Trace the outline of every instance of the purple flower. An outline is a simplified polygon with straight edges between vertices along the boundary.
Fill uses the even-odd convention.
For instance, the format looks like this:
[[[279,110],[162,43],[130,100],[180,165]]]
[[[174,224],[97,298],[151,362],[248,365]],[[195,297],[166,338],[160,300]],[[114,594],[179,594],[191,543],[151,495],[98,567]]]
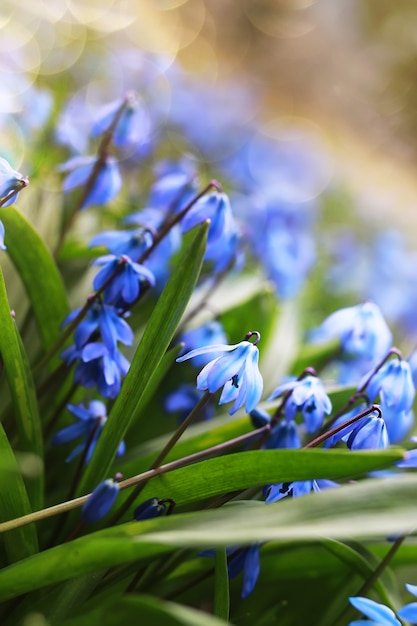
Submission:
[[[117,303],[121,305],[133,303],[138,298],[142,285],[146,284],[151,286],[155,286],[155,278],[151,271],[144,266],[134,262],[127,256],[106,255],[100,257],[94,261],[92,265],[102,265],[104,266],[98,273],[94,279],[93,284],[95,290],[100,290],[113,275],[113,278],[104,290],[104,298],[107,303]],[[117,270],[123,265],[121,271]]]
[[[208,363],[202,370],[197,378],[197,390],[207,390],[211,393],[215,393],[219,388],[224,387],[218,404],[223,404],[234,401],[230,414],[233,414],[244,405],[248,413],[255,408],[260,400],[263,389],[263,381],[258,368],[259,351],[256,345],[246,340],[232,346],[221,344],[202,347],[194,350],[178,358],[177,363],[207,353],[224,353]]]
[[[15,190],[15,194],[6,201],[8,202],[0,202],[1,206],[9,206],[17,200],[20,190],[27,186],[29,183],[28,179],[19,172],[13,169],[5,158],[0,157],[0,200],[4,199]]]
[[[92,186],[82,204],[81,209],[85,209],[92,205],[102,205],[112,200],[120,191],[122,183],[117,162],[113,157],[109,156],[101,166],[98,174]],[[97,157],[93,156],[75,156],[58,168],[61,172],[69,172],[63,183],[63,189],[64,193],[68,193],[76,188],[85,186],[90,178],[97,161]]]

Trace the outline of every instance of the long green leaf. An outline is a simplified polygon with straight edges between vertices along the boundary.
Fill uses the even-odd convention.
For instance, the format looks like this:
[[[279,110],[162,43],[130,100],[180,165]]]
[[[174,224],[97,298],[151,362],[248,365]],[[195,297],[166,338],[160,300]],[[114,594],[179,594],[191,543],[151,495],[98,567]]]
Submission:
[[[3,428],[0,423],[0,457],[2,460],[2,478],[0,492],[0,521],[6,521],[30,513],[31,509],[26,489],[12,449]],[[34,523],[5,533],[3,538],[7,556],[10,562],[18,561],[38,552],[37,532]]]
[[[136,595],[126,597],[116,603],[111,601],[94,612],[71,620],[65,621],[64,626],[90,626],[94,617],[96,623],[108,626],[120,626],[121,624],[138,623],[146,625],[153,624],[160,626],[225,626],[228,622],[201,611],[175,603],[166,601],[147,595]]]
[[[32,453],[43,460],[43,437],[35,392],[28,362],[25,351],[11,314],[2,272],[0,268],[0,317],[1,321],[0,350],[12,399],[13,411],[18,438],[18,451]],[[43,505],[43,471],[38,471],[26,484],[33,509],[40,509]]]
[[[133,420],[145,419],[145,414],[138,415],[138,407],[149,383],[164,355],[179,323],[199,275],[205,250],[208,225],[204,224],[198,228],[197,233],[175,268],[152,313],[121,390],[110,414],[79,489],[79,494],[90,492],[107,474],[115,456],[119,444]]]
[[[30,301],[44,351],[52,347],[60,335],[60,327],[69,310],[65,288],[60,274],[50,252],[41,238],[27,219],[14,207],[0,207],[0,218],[4,224],[6,232],[7,251],[21,278]]]
[[[151,497],[172,498],[179,506],[227,493],[262,486],[267,484],[324,478],[334,480],[344,480],[358,476],[371,471],[386,468],[402,458],[402,452],[398,450],[364,451],[304,449],[294,450],[283,449],[279,450],[264,450],[241,452],[206,460],[189,466],[172,471],[150,480],[141,494],[141,501]],[[122,491],[121,500],[127,497],[127,493]]]
[[[227,561],[227,555],[225,547],[216,548],[215,555],[214,591],[213,614],[228,622],[230,605],[229,590],[229,581]]]
[[[260,502],[249,502],[227,505],[220,509],[184,514],[137,523],[128,524],[97,532],[53,548],[0,571],[0,601],[52,584],[119,565],[136,561],[138,566],[178,547],[196,548],[245,544],[275,540],[280,541],[331,538],[365,538],[381,539],[392,533],[408,532],[415,524],[415,496],[417,489],[417,475],[405,475],[393,478],[374,479],[268,505]]]

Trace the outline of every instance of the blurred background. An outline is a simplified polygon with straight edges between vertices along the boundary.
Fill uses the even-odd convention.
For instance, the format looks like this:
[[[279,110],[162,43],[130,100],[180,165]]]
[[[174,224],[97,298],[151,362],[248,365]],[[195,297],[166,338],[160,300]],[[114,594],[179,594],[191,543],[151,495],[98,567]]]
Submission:
[[[417,300],[416,252],[417,196],[417,3],[410,0],[248,0],[57,0],[3,0],[0,10],[0,70],[3,76],[0,97],[1,154],[36,181],[42,175],[43,189],[56,190],[56,203],[60,202],[61,178],[50,175],[60,161],[48,161],[48,150],[42,150],[36,161],[30,156],[37,133],[49,123],[55,138],[73,154],[86,154],[90,112],[134,88],[143,100],[150,125],[139,156],[145,158],[156,143],[164,141],[165,156],[179,158],[191,151],[200,168],[206,163],[206,173],[231,181],[241,215],[255,211],[254,194],[260,191],[301,214],[312,213],[311,204],[319,205],[327,230],[318,229],[317,248],[330,259],[330,274],[311,282],[315,290],[341,292],[341,305],[372,297],[394,321],[407,319],[408,329],[417,334],[414,311]],[[313,264],[308,240],[297,235],[300,283]],[[32,216],[41,231],[55,227],[50,213]],[[286,286],[278,285],[278,294],[287,298]],[[250,193],[251,208],[244,206]]]
[[[5,114],[23,105],[20,97],[28,85],[16,78],[16,70],[24,73],[26,79],[46,88],[55,86],[58,80],[74,81],[74,89],[84,85],[91,93],[109,71],[123,83],[124,68],[135,60],[127,58],[117,66],[119,49],[141,49],[164,59],[158,82],[160,105],[169,108],[172,85],[166,73],[175,62],[195,76],[210,90],[236,87],[235,100],[231,106],[226,98],[225,107],[233,107],[237,115],[256,116],[266,133],[278,134],[287,142],[318,142],[329,157],[321,184],[340,179],[354,194],[361,211],[375,213],[383,220],[390,221],[394,217],[399,226],[406,227],[415,220],[416,187],[414,174],[417,154],[417,4],[411,0],[337,0],[171,0],[150,0],[137,3],[130,0],[44,0],[3,0],[0,12],[0,47],[5,87],[0,95],[0,108]],[[8,130],[3,141],[12,143],[14,152],[25,152],[19,127]],[[252,98],[250,107],[242,100]]]

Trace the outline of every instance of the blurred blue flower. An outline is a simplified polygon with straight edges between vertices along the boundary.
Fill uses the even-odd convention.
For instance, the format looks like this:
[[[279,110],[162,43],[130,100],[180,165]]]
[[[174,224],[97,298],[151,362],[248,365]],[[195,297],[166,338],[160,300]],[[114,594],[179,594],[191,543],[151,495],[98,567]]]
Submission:
[[[407,604],[400,609],[397,613],[400,618],[409,622],[413,623],[417,623],[417,602],[413,602],[408,604]],[[405,586],[409,592],[417,598],[417,585],[406,584]]]
[[[54,436],[52,440],[52,445],[62,445],[83,437],[83,442],[77,445],[66,459],[67,463],[83,452],[94,431],[94,438],[90,441],[88,451],[86,457],[86,464],[90,460],[98,439],[107,420],[107,413],[105,404],[97,400],[90,402],[87,408],[82,404],[76,405],[68,404],[66,408],[76,417],[78,421],[58,431]],[[118,448],[117,455],[119,456],[123,455],[125,450],[125,445],[122,441]]]
[[[102,341],[111,352],[117,348],[117,341],[129,346],[133,343],[133,332],[128,324],[117,312],[114,306],[103,303],[100,299],[96,299],[88,312],[84,318],[78,325],[74,333],[74,342],[77,349],[81,349],[88,341],[95,331],[99,331]],[[62,326],[64,327],[72,321],[77,316],[81,309],[79,308],[71,312],[65,320]]]
[[[115,398],[120,391],[122,379],[126,376],[130,364],[118,349],[110,351],[103,343],[97,342],[87,344],[81,349],[77,349],[74,345],[67,348],[60,356],[66,360],[69,365],[78,359],[79,361],[76,366],[74,377],[74,381],[87,388],[97,387],[102,396],[108,398]]]
[[[299,435],[297,426],[294,421],[286,422],[288,421],[281,421],[273,427],[269,436],[264,446],[267,449],[283,449],[281,448],[295,449],[301,447],[301,441]]]
[[[260,571],[260,544],[255,544],[253,545],[239,550],[229,556],[228,561],[228,574],[230,579],[234,579],[243,569],[243,583],[241,595],[242,599],[248,597],[252,592],[258,579]]]
[[[112,200],[119,192],[122,186],[122,182],[117,162],[113,157],[108,156],[105,162],[101,165],[100,170],[90,190],[82,204],[81,209],[85,209],[92,205],[102,205]],[[97,156],[77,156],[70,159],[65,163],[58,167],[58,170],[62,172],[69,172],[63,183],[63,189],[64,193],[68,193],[76,188],[85,186],[89,179],[97,162]]]
[[[180,421],[183,421],[195,406],[201,399],[204,394],[193,385],[187,383],[179,386],[177,390],[167,395],[165,399],[164,406],[165,410],[169,413],[180,413]],[[214,406],[210,403],[205,403],[199,414],[202,420],[208,420],[214,415]]]
[[[363,359],[371,363],[377,363],[386,355],[392,344],[392,335],[378,307],[373,302],[367,302],[363,304],[341,309],[333,313],[322,323],[320,327],[314,330],[311,337],[313,342],[323,342],[339,338],[344,353],[350,357]]]
[[[371,402],[375,400],[378,395],[380,395],[382,409],[384,406],[394,409],[399,412],[404,411],[408,413],[412,407],[415,395],[415,389],[412,377],[411,368],[409,362],[405,360],[395,358],[382,365],[379,369],[372,377],[367,387],[366,392]],[[359,384],[360,389],[372,372],[368,372]]]
[[[7,249],[7,248],[4,243],[5,230],[4,227],[3,223],[0,221],[0,249],[3,250],[3,251]]]
[[[189,159],[183,159],[177,163],[165,161],[160,162],[157,166],[156,173],[157,178],[151,187],[148,199],[148,206],[154,208],[159,208],[163,210],[165,214],[176,213],[182,210],[197,194],[197,173],[194,162]]]
[[[258,368],[259,352],[256,345],[245,340],[238,344],[232,345],[225,345],[221,344],[202,347],[194,350],[178,358],[177,363],[207,353],[224,353],[208,363],[202,370],[197,378],[197,389],[202,390],[207,390],[211,393],[215,393],[219,388],[224,387],[218,404],[223,404],[234,401],[230,414],[234,414],[243,404],[248,413],[255,408],[260,400],[263,389],[263,381]]]
[[[298,380],[294,380],[284,383],[276,388],[272,393],[268,399],[270,401],[286,393],[291,392],[285,402],[284,411],[286,418],[288,422],[295,419],[297,412],[301,412],[308,432],[313,433],[321,426],[325,414],[330,414],[332,407],[330,399],[327,395],[320,379],[315,376],[310,375]]]
[[[183,218],[181,222],[181,226],[182,232],[186,232],[196,226],[210,219],[207,242],[207,249],[209,250],[211,245],[224,240],[224,238],[235,232],[235,225],[229,199],[225,193],[214,192],[205,195],[196,202]]]
[[[151,286],[155,286],[155,278],[151,271],[143,265],[134,262],[124,254],[120,257],[112,254],[99,257],[92,264],[93,266],[100,265],[104,266],[95,277],[93,281],[94,290],[100,290],[113,275],[113,278],[104,290],[104,299],[106,303],[113,303],[121,306],[133,303],[139,296],[141,288],[145,284]]]
[[[222,325],[219,321],[213,320],[206,323],[201,326],[184,331],[180,337],[179,342],[184,344],[183,354],[200,347],[201,345],[207,346],[217,344],[225,344],[227,340],[225,332]],[[192,358],[191,361],[196,368],[202,368],[210,361],[220,355],[220,353],[208,354],[203,354]]]
[[[121,231],[107,231],[95,236],[89,243],[89,247],[104,246],[113,254],[117,256],[126,255],[134,262],[138,261],[144,252],[152,246],[153,240],[153,235],[148,229],[142,228],[131,229],[133,230]]]
[[[124,101],[119,99],[103,106],[96,113],[91,132],[92,137],[96,137],[109,130],[122,106],[124,106],[123,111],[115,127],[112,139],[114,145],[121,148],[135,144],[140,144],[148,140],[150,129],[150,120],[142,104],[136,94],[132,93],[128,93]]]
[[[81,512],[82,519],[86,522],[91,523],[98,521],[106,515],[112,508],[118,496],[120,488],[118,482],[112,479],[108,479],[101,482],[88,497],[82,507]]]
[[[0,157],[0,206],[9,206],[16,202],[19,194],[20,190],[27,186],[29,183],[28,179],[19,172],[13,169],[5,158]],[[13,191],[17,192],[5,202],[1,201],[10,195]]]

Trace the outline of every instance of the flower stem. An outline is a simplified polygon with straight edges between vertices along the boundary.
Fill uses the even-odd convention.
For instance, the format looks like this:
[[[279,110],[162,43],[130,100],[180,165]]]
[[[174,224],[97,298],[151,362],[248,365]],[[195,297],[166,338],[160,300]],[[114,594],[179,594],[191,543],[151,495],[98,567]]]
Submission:
[[[382,418],[382,411],[378,405],[375,404],[373,405],[357,415],[347,420],[343,423],[324,433],[319,435],[307,444],[302,447],[305,448],[312,448],[316,447],[320,445],[337,433],[349,426],[353,424],[362,418],[374,412],[377,412],[379,417]]]
[[[186,466],[190,464],[204,459],[212,455],[221,453],[237,445],[245,443],[254,437],[258,437],[269,429],[269,424],[259,429],[245,434],[222,443],[200,451],[158,467],[147,471],[135,476],[124,480],[119,483],[120,490],[126,489],[166,473]],[[0,534],[4,532],[46,519],[69,511],[80,507],[86,502],[90,494],[34,512],[27,515],[0,523]]]
[[[131,96],[127,94],[119,108],[116,112],[111,124],[104,134],[98,149],[97,159],[80,196],[68,217],[62,230],[54,251],[54,257],[57,257],[61,249],[66,236],[73,224],[76,217],[95,184],[106,161],[114,132],[119,121],[126,108],[129,104]]]
[[[382,360],[374,369],[370,374],[366,380],[356,392],[356,393],[351,396],[344,406],[331,417],[322,427],[318,432],[318,435],[321,435],[334,425],[337,419],[349,411],[360,398],[366,397],[366,389],[371,380],[392,355],[396,355],[400,360],[402,357],[401,352],[396,348],[392,348]]]
[[[207,391],[172,435],[150,467],[149,470],[151,470],[159,468],[164,460],[185,431],[199,413],[208,400],[211,395],[210,391]],[[145,480],[139,483],[113,517],[111,521],[112,524],[116,523],[125,513],[130,507],[148,482],[148,480]]]

